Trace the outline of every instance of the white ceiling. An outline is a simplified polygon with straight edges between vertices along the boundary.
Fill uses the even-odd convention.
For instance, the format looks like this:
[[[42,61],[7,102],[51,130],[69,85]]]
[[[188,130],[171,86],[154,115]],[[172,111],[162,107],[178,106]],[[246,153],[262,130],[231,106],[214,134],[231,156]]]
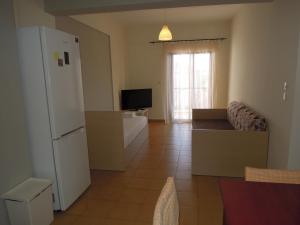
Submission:
[[[228,20],[232,18],[240,9],[241,5],[237,4],[232,5],[226,5],[208,6],[186,7],[176,8],[162,9],[140,10],[132,11],[128,11],[109,13],[104,13],[94,14],[94,16],[98,16],[100,20],[101,19],[108,16],[117,22],[126,25],[149,24],[154,24],[167,22],[168,23],[194,23],[203,21],[214,20]]]

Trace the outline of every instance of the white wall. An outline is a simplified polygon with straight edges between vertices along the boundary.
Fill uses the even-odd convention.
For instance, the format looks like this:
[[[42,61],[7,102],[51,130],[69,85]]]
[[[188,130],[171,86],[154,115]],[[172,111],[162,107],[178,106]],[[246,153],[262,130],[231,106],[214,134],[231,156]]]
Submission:
[[[90,26],[109,35],[111,42],[111,49],[112,71],[113,82],[114,98],[114,109],[119,111],[119,93],[120,89],[124,88],[125,82],[125,37],[123,27],[119,24],[115,22],[110,16],[106,14],[102,14],[101,19],[99,19],[99,15],[89,14],[91,15],[84,15],[72,16],[72,18]]]
[[[290,151],[289,155],[288,168],[292,170],[300,170],[300,141],[299,137],[300,125],[300,77],[300,37],[299,40],[298,61],[298,65],[297,72],[295,85],[294,100],[294,105],[293,109],[292,126],[290,142]]]
[[[21,93],[21,89],[19,69],[16,44],[17,45],[15,26],[13,11],[13,6],[11,0],[2,0],[0,3],[0,57],[0,102],[1,106],[0,119],[1,128],[0,133],[0,195],[4,193],[27,178],[31,176],[31,167],[29,159],[28,143],[26,133],[23,100]],[[9,224],[5,207],[2,200],[0,200],[0,224],[5,225]]]
[[[149,44],[149,41],[157,40],[162,24],[154,25],[147,24],[136,26],[128,27],[127,34],[126,81],[126,88],[153,88],[153,106],[150,112],[149,117],[152,119],[163,119],[162,86],[163,77],[163,68],[162,59],[163,49],[161,44]],[[196,24],[170,24],[170,28],[175,39],[215,38],[216,37],[226,37],[230,38],[230,33],[231,21],[209,21],[205,22],[200,22]],[[218,102],[217,103],[218,107],[226,107],[227,105],[229,59],[230,45],[230,40],[225,41],[220,43],[219,65],[217,65],[219,69],[218,77],[220,78],[219,80],[222,84],[222,89],[219,90]]]
[[[288,168],[290,132],[291,128],[291,118],[293,109],[294,97],[294,90],[297,61],[300,14],[300,2],[296,0],[285,1],[283,0],[275,0],[274,3],[256,4],[244,6],[233,22],[232,35],[231,67],[230,72],[229,100],[239,100],[249,105],[265,116],[269,119],[270,133],[269,166],[275,168]],[[282,95],[283,84],[286,80],[288,84],[287,100],[283,102]]]
[[[42,0],[13,0],[14,2],[16,24],[18,27],[31,26],[45,26],[53,28],[55,28],[55,17],[49,14],[44,12],[44,1]]]

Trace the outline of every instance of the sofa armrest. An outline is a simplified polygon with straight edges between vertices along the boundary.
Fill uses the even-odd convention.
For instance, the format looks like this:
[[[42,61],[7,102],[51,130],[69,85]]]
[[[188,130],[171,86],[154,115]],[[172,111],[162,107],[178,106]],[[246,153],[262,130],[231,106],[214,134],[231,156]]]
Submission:
[[[245,180],[248,181],[260,182],[279,183],[296,184],[300,184],[300,171],[277,170],[273,169],[260,169],[256,168],[246,167],[245,172]]]
[[[193,120],[206,119],[227,119],[227,109],[192,109],[192,118]]]

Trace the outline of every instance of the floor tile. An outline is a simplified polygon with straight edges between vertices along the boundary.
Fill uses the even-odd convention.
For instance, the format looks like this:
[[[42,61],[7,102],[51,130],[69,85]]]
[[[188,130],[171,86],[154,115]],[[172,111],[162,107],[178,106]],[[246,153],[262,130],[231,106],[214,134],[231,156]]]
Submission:
[[[197,193],[191,192],[179,192],[177,193],[178,197],[180,206],[182,207],[186,206],[187,207],[197,207],[198,205],[198,197]]]
[[[144,202],[143,200],[144,205],[145,204],[155,205],[157,201],[160,194],[161,190],[146,190]]]
[[[104,185],[100,187],[91,187],[88,193],[87,194],[88,199],[95,200],[113,201],[117,201],[119,200],[124,189],[124,187],[120,187],[116,188],[117,187],[111,187]]]
[[[180,211],[179,224],[182,225],[197,225],[198,223],[198,212],[197,207],[180,207]]]
[[[141,205],[139,213],[137,219],[138,222],[146,222],[151,223],[153,219],[153,217],[155,205]]]
[[[53,225],[72,225],[72,223],[74,223],[77,219],[78,221],[79,216],[71,215],[61,212],[62,213],[56,213],[54,219],[54,221],[50,224]]]
[[[88,199],[86,198],[83,199],[81,198],[79,199],[74,203],[72,205],[66,212],[67,214],[74,215],[82,215],[88,208]]]
[[[166,162],[160,161],[158,165],[157,166],[158,169],[173,169],[173,170],[177,169],[178,163],[174,162]]]
[[[92,217],[80,217],[71,225],[107,225],[107,223],[105,219],[103,219]]]
[[[201,210],[200,208],[198,211],[198,225],[208,225],[206,224],[215,225],[222,225],[223,223],[223,218],[222,213],[218,213],[218,209],[215,208],[211,210],[203,209]]]
[[[145,189],[151,189],[150,187],[153,181],[152,179],[140,178],[133,177],[129,182],[127,186],[128,188]]]
[[[176,189],[177,191],[186,192],[192,192],[197,193],[198,189],[198,185],[197,181],[193,180],[185,179],[176,179],[175,181]]]
[[[152,169],[140,169],[136,171],[135,176],[137,178],[153,179],[158,178],[156,171]]]
[[[133,203],[140,204],[144,202],[146,195],[146,191],[144,189],[140,189],[128,188],[124,190],[120,198],[119,202],[124,203]]]
[[[89,200],[88,202],[88,206],[86,211],[84,211],[82,215],[86,217],[87,217],[106,218],[108,214],[114,207],[117,203],[111,201],[97,200]]]
[[[120,220],[112,219],[108,219],[107,218],[106,223],[105,225],[137,225],[140,223],[133,221]],[[139,224],[142,225],[144,224]]]
[[[119,203],[110,211],[107,217],[107,218],[112,219],[123,220],[136,221],[138,214],[139,214],[140,206],[139,204]]]

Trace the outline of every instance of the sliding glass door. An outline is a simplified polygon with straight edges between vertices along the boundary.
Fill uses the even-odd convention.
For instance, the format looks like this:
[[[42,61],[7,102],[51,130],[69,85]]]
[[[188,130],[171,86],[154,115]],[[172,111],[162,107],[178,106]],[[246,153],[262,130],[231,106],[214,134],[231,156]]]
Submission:
[[[171,83],[172,89],[172,114],[173,120],[177,121],[184,120],[192,120],[192,108],[212,108],[212,60],[211,53],[207,52],[207,53],[179,54],[172,54],[172,79]]]

